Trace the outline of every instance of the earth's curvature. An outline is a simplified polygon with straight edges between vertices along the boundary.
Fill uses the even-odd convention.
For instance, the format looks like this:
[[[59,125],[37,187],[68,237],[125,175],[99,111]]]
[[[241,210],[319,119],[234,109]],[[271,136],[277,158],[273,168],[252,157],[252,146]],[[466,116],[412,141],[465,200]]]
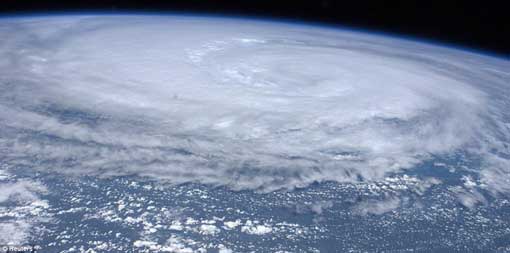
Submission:
[[[376,34],[301,24],[193,16],[95,15],[65,15],[0,18],[0,244],[41,245],[41,252],[333,252],[419,251],[451,252],[482,251],[510,252],[510,60]]]

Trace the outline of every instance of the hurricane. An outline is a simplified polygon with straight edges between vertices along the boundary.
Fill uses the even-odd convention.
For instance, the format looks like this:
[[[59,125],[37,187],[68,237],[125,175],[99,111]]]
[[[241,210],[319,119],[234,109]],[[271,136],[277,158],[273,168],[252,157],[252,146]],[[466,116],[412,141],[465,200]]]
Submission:
[[[471,173],[462,180],[476,180],[477,191],[457,190],[456,195],[460,202],[469,208],[510,193],[510,62],[506,59],[394,37],[360,31],[302,24],[284,24],[271,21],[185,16],[76,15],[72,16],[15,18],[0,20],[0,159],[3,170],[13,175],[47,173],[70,180],[91,177],[107,181],[126,176],[173,186],[196,184],[261,194],[302,189],[320,183],[353,184],[379,182],[403,173],[427,173],[426,164],[456,163],[455,167]],[[352,209],[362,215],[381,215],[407,203],[400,194],[390,194],[378,202],[366,199]],[[25,181],[0,185],[9,192],[1,201],[18,192],[26,200],[46,191],[39,181]],[[423,189],[447,180],[438,175],[420,178]],[[319,202],[310,212],[320,214],[333,202]],[[272,231],[261,227],[262,234]],[[246,229],[256,235],[258,229]]]

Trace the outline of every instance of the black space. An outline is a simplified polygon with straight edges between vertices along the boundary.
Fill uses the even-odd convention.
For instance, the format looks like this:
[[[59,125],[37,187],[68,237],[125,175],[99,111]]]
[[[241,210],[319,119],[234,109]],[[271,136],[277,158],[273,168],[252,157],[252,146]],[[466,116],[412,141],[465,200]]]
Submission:
[[[321,0],[298,0],[290,1],[268,0],[229,0],[201,1],[197,0],[177,1],[157,1],[153,0],[125,1],[104,0],[100,1],[46,1],[2,0],[0,4],[0,12],[4,15],[35,12],[96,11],[116,12],[129,11],[150,11],[161,12],[170,11],[208,13],[219,15],[254,16],[293,19],[300,21],[309,21],[322,22],[399,34],[407,36],[423,38],[501,54],[505,57],[510,57],[510,8],[506,6],[505,1],[422,1],[373,1],[363,0],[343,1]]]

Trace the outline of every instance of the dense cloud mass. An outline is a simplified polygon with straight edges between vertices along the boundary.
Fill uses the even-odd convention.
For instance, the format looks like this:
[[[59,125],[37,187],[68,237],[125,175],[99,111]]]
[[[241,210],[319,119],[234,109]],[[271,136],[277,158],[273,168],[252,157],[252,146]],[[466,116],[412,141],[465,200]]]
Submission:
[[[52,171],[72,175],[95,175],[99,176],[138,175],[174,183],[195,182],[228,186],[234,189],[255,189],[265,191],[301,187],[317,181],[349,182],[380,179],[393,172],[410,170],[434,157],[466,157],[492,193],[510,193],[510,61],[406,41],[348,31],[268,22],[188,17],[92,16],[0,20],[0,155],[3,165],[12,170]]]

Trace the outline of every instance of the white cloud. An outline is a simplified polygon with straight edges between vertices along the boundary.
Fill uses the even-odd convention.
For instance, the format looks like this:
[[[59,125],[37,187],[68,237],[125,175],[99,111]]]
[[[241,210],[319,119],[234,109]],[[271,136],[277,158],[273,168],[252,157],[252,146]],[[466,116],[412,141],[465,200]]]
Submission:
[[[40,195],[47,193],[46,187],[39,182],[27,180],[18,180],[16,181],[0,181],[0,244],[7,244],[18,245],[27,243],[31,236],[37,236],[33,233],[38,230],[34,228],[40,221],[47,221],[50,216],[47,212],[49,206],[46,200],[40,200]]]
[[[241,220],[237,219],[236,221],[225,221],[224,223],[224,227],[225,227],[230,230],[230,229],[234,229],[240,225],[241,225]]]
[[[483,186],[495,194],[510,194],[510,160],[506,159],[493,155],[489,155],[485,161],[485,163],[481,172],[481,178],[480,180],[483,184]]]
[[[17,245],[27,242],[29,237],[32,226],[27,221],[21,220],[10,220],[6,221],[0,221],[0,234],[2,235],[0,238],[0,243],[4,245],[6,244]]]
[[[235,26],[220,18],[212,22],[192,21],[184,17],[116,17],[86,18],[61,17],[57,18],[6,21],[0,24],[0,95],[0,151],[10,164],[79,175],[87,174],[105,176],[137,174],[175,183],[198,182],[267,191],[283,188],[301,187],[315,181],[331,180],[341,182],[384,178],[388,173],[409,169],[433,156],[447,155],[463,150],[487,159],[491,150],[498,149],[500,164],[507,162],[510,130],[507,126],[509,115],[504,109],[508,104],[508,62],[440,48],[355,33],[264,23],[237,22]],[[505,183],[510,177],[505,168],[497,166],[483,172],[483,178],[496,192],[510,192]]]
[[[266,224],[262,225],[263,224],[255,224],[250,220],[248,220],[241,228],[241,232],[254,235],[262,235],[266,234],[271,233],[273,229],[272,228],[270,225]]]
[[[362,215],[372,214],[379,215],[392,211],[396,209],[400,206],[400,199],[396,198],[386,198],[388,199],[378,200],[370,200],[364,201],[356,205],[354,209],[354,211]]]
[[[20,180],[15,182],[0,182],[0,203],[10,200],[10,201],[21,202],[21,203],[26,202],[31,202],[35,201],[39,199],[36,193],[46,193],[47,191],[45,186],[37,182],[25,180]]]
[[[215,225],[207,224],[203,224],[200,226],[200,230],[202,234],[208,235],[212,235],[216,234],[220,232],[219,227],[218,229]]]
[[[472,191],[462,191],[456,195],[460,203],[464,206],[471,209],[472,208],[479,204],[487,204],[487,200],[485,198],[482,194],[475,190],[470,190]]]

